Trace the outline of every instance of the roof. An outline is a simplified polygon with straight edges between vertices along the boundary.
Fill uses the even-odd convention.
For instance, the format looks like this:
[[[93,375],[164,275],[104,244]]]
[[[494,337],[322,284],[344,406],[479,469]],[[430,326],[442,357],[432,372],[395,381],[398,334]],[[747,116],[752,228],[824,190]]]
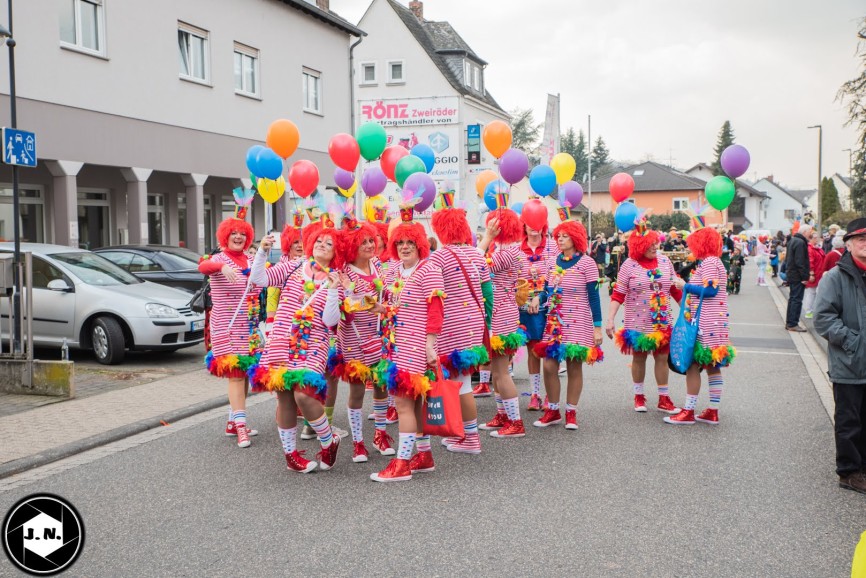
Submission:
[[[487,62],[480,58],[453,28],[448,22],[436,22],[418,19],[412,11],[395,0],[387,0],[390,5],[434,63],[456,91],[465,96],[471,96],[507,114],[487,90],[485,84],[483,94],[473,90],[466,86],[446,61],[445,57],[449,55],[458,55],[467,56],[482,66],[486,66]]]
[[[794,198],[804,205],[808,204],[807,200],[815,194],[816,190],[812,189],[804,190],[789,190],[791,189],[785,191]]]
[[[850,188],[852,184],[852,182],[851,178],[840,174],[841,173],[835,173],[834,176],[838,177],[842,182],[843,183]]]
[[[633,165],[622,171],[632,176],[635,182],[635,192],[674,191],[702,191],[706,185],[705,181],[685,174],[677,170],[651,161],[647,161],[641,164]],[[609,183],[614,174],[609,174],[592,181],[592,192],[609,192]]]
[[[366,36],[366,33],[338,15],[330,11],[325,11],[310,3],[303,0],[280,0],[284,3],[321,21],[353,36],[359,37]]]

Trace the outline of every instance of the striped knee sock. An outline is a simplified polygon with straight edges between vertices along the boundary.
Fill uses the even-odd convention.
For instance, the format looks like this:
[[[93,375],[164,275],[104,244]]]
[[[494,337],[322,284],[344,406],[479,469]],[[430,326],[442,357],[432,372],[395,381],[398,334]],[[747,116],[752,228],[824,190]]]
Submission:
[[[329,424],[333,421],[334,406],[325,406],[324,409],[325,414],[327,417]]]
[[[541,374],[530,374],[530,382],[532,389],[532,393],[536,395],[540,395],[541,389]]]
[[[380,430],[385,430],[387,425],[386,418],[388,406],[388,402],[385,398],[381,400],[373,399],[373,411],[375,418],[375,429]]]
[[[296,441],[297,427],[286,429],[280,428],[278,427],[279,436],[285,454],[289,454],[295,451],[296,447]]]
[[[245,410],[239,410],[234,412],[233,413],[233,417],[236,425],[246,425],[246,414]]]
[[[698,399],[698,395],[686,395],[686,401],[683,409],[688,410],[694,410],[696,406]]]
[[[330,446],[333,441],[332,431],[326,414],[323,414],[320,418],[310,422],[310,425],[315,431],[322,447],[325,448]]]
[[[633,387],[634,395],[644,395],[644,384],[641,382],[634,382]]]
[[[495,395],[495,399],[497,410],[497,414],[505,414],[506,412],[501,396],[497,393]]]
[[[669,388],[667,384],[659,384],[658,387],[658,395],[661,396],[668,396],[669,394]]]
[[[416,434],[415,440],[418,452],[427,452],[431,451],[430,435]]]
[[[348,413],[349,420],[352,437],[354,442],[363,442],[362,418],[362,410],[349,408]]]
[[[406,460],[410,459],[415,440],[415,433],[407,433],[399,432],[399,439],[397,455],[397,459]]]
[[[491,372],[486,370],[481,370],[479,371],[480,383],[490,383],[491,379]]]
[[[710,408],[718,410],[720,403],[724,381],[720,372],[716,374],[709,374],[708,378],[709,384],[709,392]]]
[[[502,402],[509,420],[514,421],[520,420],[519,402],[517,397],[507,399],[503,399]]]
[[[475,420],[463,421],[464,433],[465,436],[476,435],[478,434],[478,426],[477,419],[473,419]]]
[[[393,396],[389,394],[388,397],[388,407],[395,407],[394,397]]]
[[[231,407],[230,407],[228,411],[228,416],[227,421],[231,422],[234,421],[233,418],[233,411]]]

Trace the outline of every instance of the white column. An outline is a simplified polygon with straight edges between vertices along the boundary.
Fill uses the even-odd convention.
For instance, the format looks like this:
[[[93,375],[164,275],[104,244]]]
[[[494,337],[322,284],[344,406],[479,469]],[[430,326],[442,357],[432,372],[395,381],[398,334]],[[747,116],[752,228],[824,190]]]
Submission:
[[[45,161],[46,166],[53,177],[53,194],[55,217],[55,231],[54,242],[59,245],[66,245],[77,248],[79,244],[77,204],[77,175],[83,166],[84,162],[56,160],[58,161]]]
[[[204,194],[203,187],[209,175],[195,174],[181,175],[186,191],[186,229],[187,247],[194,252],[201,253],[204,249]]]
[[[152,173],[152,169],[136,168],[122,168],[121,172],[127,182],[128,239],[129,244],[147,244],[148,240],[147,195],[147,181]]]

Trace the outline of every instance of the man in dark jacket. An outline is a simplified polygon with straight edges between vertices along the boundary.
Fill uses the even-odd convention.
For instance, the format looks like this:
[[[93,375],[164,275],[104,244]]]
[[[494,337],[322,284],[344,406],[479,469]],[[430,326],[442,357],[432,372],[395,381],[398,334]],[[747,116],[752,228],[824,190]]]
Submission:
[[[810,281],[810,272],[808,248],[808,239],[812,231],[812,226],[803,224],[798,232],[792,235],[787,247],[786,258],[786,280],[790,290],[786,318],[786,330],[791,331],[805,332],[806,328],[799,324],[806,283]]]
[[[866,494],[866,341],[862,332],[866,329],[866,218],[858,218],[850,223],[844,237],[848,250],[839,260],[837,266],[826,273],[819,284],[814,317],[815,328],[828,342],[828,354],[829,375],[833,385],[835,405],[836,470],[840,487]]]

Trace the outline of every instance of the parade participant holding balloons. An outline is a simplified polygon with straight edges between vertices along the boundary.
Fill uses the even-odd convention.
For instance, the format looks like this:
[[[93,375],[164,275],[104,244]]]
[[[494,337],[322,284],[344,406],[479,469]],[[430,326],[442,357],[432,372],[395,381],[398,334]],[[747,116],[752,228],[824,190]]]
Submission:
[[[668,413],[679,412],[669,397],[668,383],[669,371],[667,361],[672,326],[670,300],[672,296],[679,302],[683,294],[672,283],[676,276],[673,265],[667,256],[659,254],[659,233],[648,228],[646,219],[642,218],[636,224],[628,240],[629,256],[619,270],[611,300],[606,332],[609,338],[614,338],[623,354],[632,356],[631,370],[633,382],[634,408],[635,412],[647,412],[644,384],[648,354],[653,354],[655,379],[658,387],[658,410]],[[621,305],[625,305],[624,326],[614,332],[614,320]]]
[[[565,359],[567,371],[566,418],[565,429],[578,430],[576,411],[583,386],[583,363],[592,364],[603,359],[602,351],[601,308],[598,291],[599,273],[594,261],[587,253],[587,234],[583,225],[575,221],[565,220],[554,231],[553,235],[557,242],[560,254],[547,274],[548,311],[547,322],[542,341],[535,345],[534,351],[537,356],[544,358],[544,377],[548,400],[548,408],[542,417],[533,424],[537,427],[548,427],[562,422],[559,406],[560,397],[559,364]],[[569,208],[560,208],[560,216],[568,219]]]
[[[444,292],[441,269],[426,259],[430,253],[424,226],[413,222],[413,205],[402,205],[400,211],[401,221],[393,229],[389,237],[389,252],[399,259],[387,271],[385,281],[386,312],[383,316],[381,338],[383,360],[375,367],[376,383],[385,386],[395,399],[399,420],[399,437],[397,453],[385,469],[371,475],[372,481],[385,482],[411,480],[413,472],[431,472],[435,469],[430,444],[430,437],[419,433],[424,423],[425,405],[422,400],[431,387],[425,372],[438,361],[436,337],[442,328]],[[412,449],[417,442],[418,453],[410,460]]]
[[[340,307],[343,291],[336,268],[342,267],[341,237],[327,214],[322,214],[322,224],[307,227],[309,234],[304,243],[309,260],[298,264],[281,263],[265,269],[266,254],[274,242],[273,236],[268,235],[263,238],[252,268],[252,278],[267,286],[280,286],[282,290],[274,325],[260,362],[249,371],[254,388],[277,392],[277,424],[288,470],[306,474],[316,469],[329,470],[334,464],[341,439],[333,434],[322,404],[326,391],[325,373],[329,347],[329,338],[340,317]],[[298,406],[318,437],[322,448],[317,457],[319,462],[306,460],[296,448]]]
[[[721,373],[721,368],[730,365],[736,353],[729,340],[727,296],[727,276],[720,258],[722,250],[722,238],[717,231],[709,227],[705,227],[691,233],[687,239],[688,247],[700,263],[692,274],[688,284],[680,278],[674,278],[674,284],[688,295],[686,306],[691,317],[695,316],[702,296],[703,300],[698,321],[699,330],[695,347],[693,364],[688,368],[686,375],[687,392],[685,405],[678,414],[664,418],[665,422],[676,425],[694,424],[695,420],[714,425],[718,424],[718,411],[724,382]],[[695,418],[694,412],[701,386],[700,370],[706,370],[708,377],[710,406]]]
[[[480,252],[471,245],[471,233],[464,208],[454,207],[454,192],[441,193],[442,208],[434,212],[432,218],[432,229],[444,246],[433,253],[428,260],[442,271],[444,289],[448,297],[444,304],[444,320],[437,342],[439,363],[448,373],[449,378],[461,382],[460,397],[464,436],[455,438],[443,438],[442,443],[451,452],[479,454],[481,449],[477,420],[477,408],[471,384],[471,375],[481,365],[489,362],[488,339],[489,318],[493,307],[493,291],[487,264]]]

